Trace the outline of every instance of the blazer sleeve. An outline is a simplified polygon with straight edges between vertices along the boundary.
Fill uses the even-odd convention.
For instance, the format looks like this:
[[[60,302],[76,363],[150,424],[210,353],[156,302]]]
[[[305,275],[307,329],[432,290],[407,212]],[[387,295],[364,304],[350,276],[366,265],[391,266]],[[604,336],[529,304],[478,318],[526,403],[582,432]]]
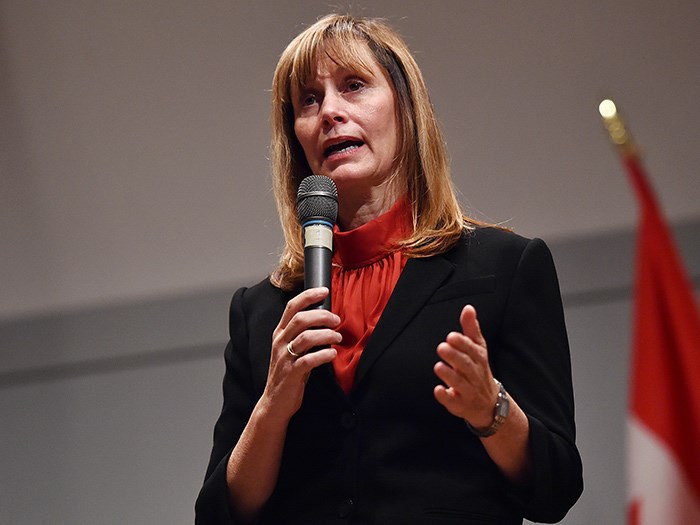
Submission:
[[[507,300],[493,371],[529,418],[529,444],[532,461],[531,475],[528,481],[515,492],[514,499],[526,519],[538,522],[559,522],[577,500],[583,490],[582,463],[575,442],[574,406],[570,354],[558,281],[551,253],[543,240],[535,239],[528,242],[521,254]]]
[[[247,288],[241,288],[234,294],[231,304],[229,318],[230,340],[225,349],[224,355],[225,363],[225,374],[223,382],[223,408],[214,428],[213,446],[204,482],[195,505],[195,525],[231,525],[235,523],[229,503],[226,475],[228,459],[248,420],[255,404],[253,382],[248,351],[248,336],[243,305],[243,299]]]

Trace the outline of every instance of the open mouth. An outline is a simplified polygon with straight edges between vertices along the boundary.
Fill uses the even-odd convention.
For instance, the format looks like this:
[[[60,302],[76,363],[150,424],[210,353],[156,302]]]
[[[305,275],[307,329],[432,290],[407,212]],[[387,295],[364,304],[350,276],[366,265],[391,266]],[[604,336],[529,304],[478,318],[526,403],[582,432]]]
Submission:
[[[364,142],[357,140],[349,140],[347,141],[343,141],[332,145],[328,147],[324,150],[324,156],[329,157],[333,155],[337,155],[342,153],[346,153],[356,149],[362,146]]]

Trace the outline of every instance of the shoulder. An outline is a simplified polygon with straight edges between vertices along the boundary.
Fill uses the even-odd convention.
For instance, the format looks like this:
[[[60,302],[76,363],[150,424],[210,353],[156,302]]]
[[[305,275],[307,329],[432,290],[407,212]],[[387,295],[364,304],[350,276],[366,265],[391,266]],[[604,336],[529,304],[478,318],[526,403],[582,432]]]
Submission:
[[[526,247],[532,240],[506,229],[488,226],[477,226],[469,230],[464,230],[459,240],[446,255],[453,258],[466,256],[477,257],[518,258]]]
[[[241,287],[237,289],[232,298],[230,308],[230,323],[233,324],[235,320],[244,319],[248,321],[266,317],[273,314],[278,317],[286,304],[299,291],[285,291],[275,286],[271,283],[269,278],[265,278],[259,282],[249,287]]]
[[[459,240],[453,248],[444,254],[444,257],[457,266],[467,264],[472,267],[476,266],[487,272],[505,272],[509,273],[515,271],[524,259],[546,259],[551,260],[551,254],[545,242],[538,238],[528,238],[505,229],[496,227],[478,226],[473,229],[464,231]]]
[[[240,300],[246,304],[263,301],[264,302],[277,300],[289,294],[291,292],[285,292],[272,284],[269,277],[266,278],[251,286],[244,286],[237,289],[232,300]]]
[[[497,250],[522,250],[532,239],[527,238],[507,229],[490,226],[478,226],[473,229],[464,231],[460,240],[461,244],[474,248]]]

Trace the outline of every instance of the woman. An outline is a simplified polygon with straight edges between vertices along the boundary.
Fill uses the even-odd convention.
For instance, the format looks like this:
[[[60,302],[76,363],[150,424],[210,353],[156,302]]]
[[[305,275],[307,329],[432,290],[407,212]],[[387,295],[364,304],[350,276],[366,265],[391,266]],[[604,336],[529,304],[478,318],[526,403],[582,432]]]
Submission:
[[[332,15],[318,21],[293,40],[280,58],[273,81],[273,144],[274,187],[286,244],[279,266],[270,278],[234,294],[230,315],[231,340],[225,351],[224,406],[216,426],[211,460],[196,507],[197,523],[327,524],[345,522],[362,524],[513,523],[561,520],[582,491],[582,468],[576,447],[569,352],[557,280],[550,253],[542,241],[530,240],[465,218],[454,195],[444,146],[420,71],[402,39],[381,21]],[[309,174],[323,174],[335,181],[339,196],[338,224],[335,228],[331,312],[308,308],[329,294],[325,287],[302,291],[303,249],[294,205],[299,182]]]

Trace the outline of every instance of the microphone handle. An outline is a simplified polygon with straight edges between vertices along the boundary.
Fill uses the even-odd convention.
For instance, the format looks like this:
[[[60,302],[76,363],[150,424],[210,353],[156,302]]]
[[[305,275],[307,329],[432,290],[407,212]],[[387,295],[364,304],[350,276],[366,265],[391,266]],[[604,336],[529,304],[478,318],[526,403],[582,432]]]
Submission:
[[[326,287],[331,291],[331,267],[332,251],[326,247],[316,246],[308,246],[304,248],[304,289],[319,287]],[[310,309],[323,309],[331,311],[331,294],[329,293],[324,300],[310,307]]]
[[[324,286],[331,290],[332,242],[332,224],[322,220],[313,220],[303,225],[304,241],[304,289]],[[310,307],[309,309],[323,309],[331,311],[331,293],[323,301]]]

